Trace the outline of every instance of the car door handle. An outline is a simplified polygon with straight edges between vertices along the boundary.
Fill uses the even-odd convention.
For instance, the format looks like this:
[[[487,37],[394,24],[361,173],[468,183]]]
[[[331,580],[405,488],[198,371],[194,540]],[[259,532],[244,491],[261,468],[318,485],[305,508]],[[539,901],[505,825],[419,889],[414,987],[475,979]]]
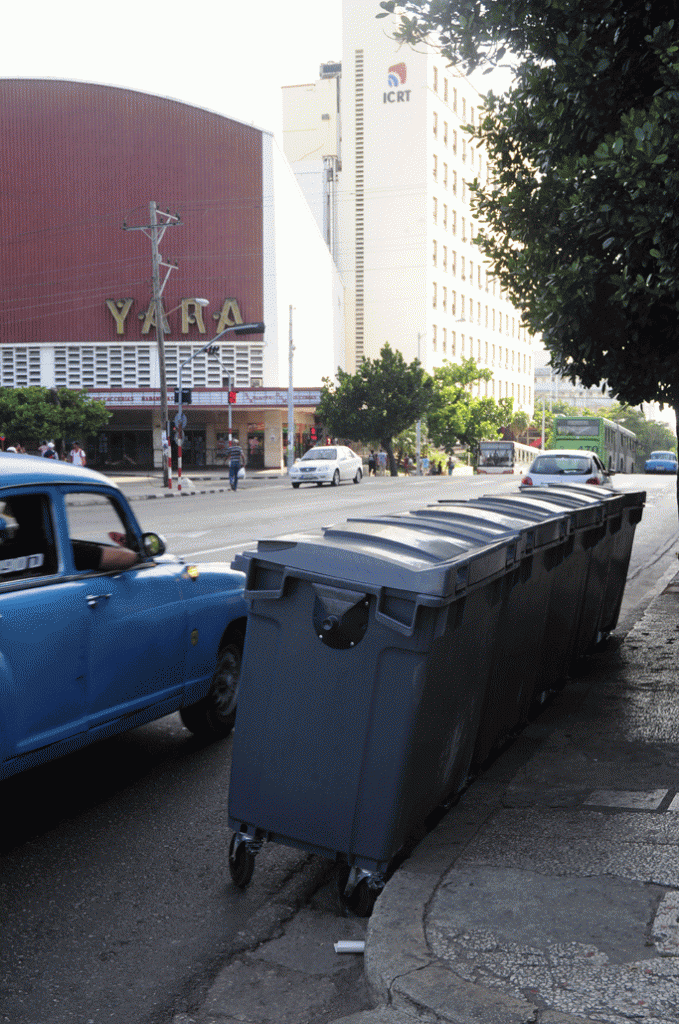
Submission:
[[[110,593],[103,593],[101,594],[89,594],[86,599],[88,606],[94,608],[101,601],[109,599],[113,595]]]

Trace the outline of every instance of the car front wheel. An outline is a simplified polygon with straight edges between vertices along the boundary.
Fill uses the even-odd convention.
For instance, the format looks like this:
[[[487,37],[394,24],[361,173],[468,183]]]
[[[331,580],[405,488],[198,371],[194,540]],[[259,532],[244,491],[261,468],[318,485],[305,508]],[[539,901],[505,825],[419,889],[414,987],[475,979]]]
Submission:
[[[332,481],[332,486],[338,486],[340,481],[340,474],[338,469],[336,469],[333,476]]]
[[[358,468],[355,476],[352,481],[356,484],[360,483],[360,482],[362,478],[362,472],[360,468]]]
[[[300,483],[298,482],[294,482],[293,481],[292,486],[294,489],[298,489],[300,487]]]
[[[180,716],[185,726],[198,737],[209,739],[216,739],[228,736],[235,723],[238,686],[242,661],[243,637],[234,637],[220,649],[215,670],[208,694],[201,701],[180,710]]]

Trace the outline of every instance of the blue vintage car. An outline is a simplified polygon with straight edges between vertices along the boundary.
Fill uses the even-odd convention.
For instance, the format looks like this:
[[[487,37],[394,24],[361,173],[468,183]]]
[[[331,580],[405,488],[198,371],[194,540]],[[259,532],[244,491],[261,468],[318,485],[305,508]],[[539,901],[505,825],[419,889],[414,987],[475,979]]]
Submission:
[[[650,459],[645,462],[645,473],[649,474],[662,473],[676,474],[678,466],[677,457],[672,451],[656,451],[651,453]]]
[[[242,574],[223,564],[188,565],[166,553],[161,536],[142,532],[123,493],[102,474],[43,458],[2,453],[0,457],[0,778],[178,710],[186,726],[195,733],[214,738],[227,735],[233,727],[246,620]]]

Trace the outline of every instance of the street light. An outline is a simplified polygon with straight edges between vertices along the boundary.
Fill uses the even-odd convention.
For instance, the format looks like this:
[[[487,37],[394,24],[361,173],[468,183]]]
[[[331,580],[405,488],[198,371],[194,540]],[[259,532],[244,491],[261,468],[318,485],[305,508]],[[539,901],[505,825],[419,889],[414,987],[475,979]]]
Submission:
[[[230,332],[240,335],[252,333],[257,334],[264,333],[265,325],[261,322],[253,322],[244,324],[232,325],[221,332],[181,363],[178,368],[178,412],[175,420],[178,436],[178,479],[177,490],[181,493],[182,457],[182,446],[185,417],[182,411],[182,369],[200,354],[210,349],[226,334]],[[231,442],[231,405],[229,401],[229,441]]]

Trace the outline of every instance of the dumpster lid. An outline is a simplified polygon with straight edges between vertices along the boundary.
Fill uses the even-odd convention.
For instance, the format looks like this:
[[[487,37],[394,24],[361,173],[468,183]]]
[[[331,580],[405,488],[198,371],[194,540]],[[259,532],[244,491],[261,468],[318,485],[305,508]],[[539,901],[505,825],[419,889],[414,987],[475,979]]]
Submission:
[[[271,541],[259,540],[256,552],[247,550],[233,561],[232,566],[247,572],[246,596],[278,596],[282,593],[284,577],[295,577],[374,593],[385,588],[437,598],[446,598],[507,571],[517,557],[517,532],[505,531],[500,538],[490,540],[479,535],[456,536],[424,521],[415,525],[394,515],[357,520],[325,527],[317,533],[293,533]],[[278,583],[269,585],[272,575],[268,570],[274,565],[283,569]],[[265,581],[261,587],[255,580],[258,575]],[[258,573],[257,565],[265,570]]]
[[[568,518],[564,516],[563,511],[547,511],[536,521],[535,517],[516,513],[508,514],[497,509],[473,506],[468,502],[453,499],[439,502],[437,505],[411,512],[411,516],[445,523],[450,521],[449,529],[456,531],[466,528],[482,530],[494,528],[498,530],[517,532],[524,539],[523,548],[535,548],[559,541],[568,533]]]

